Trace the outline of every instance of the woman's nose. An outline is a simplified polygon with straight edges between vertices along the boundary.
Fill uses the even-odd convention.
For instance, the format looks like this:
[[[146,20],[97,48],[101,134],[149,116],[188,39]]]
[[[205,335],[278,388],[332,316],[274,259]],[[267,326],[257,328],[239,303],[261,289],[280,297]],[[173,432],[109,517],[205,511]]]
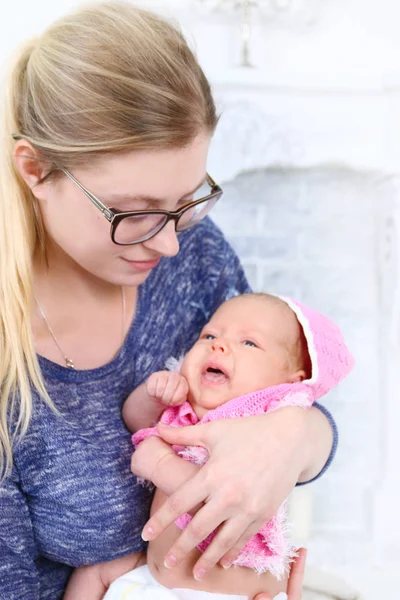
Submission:
[[[175,256],[179,251],[179,243],[175,229],[175,225],[173,221],[170,221],[163,229],[152,238],[143,243],[143,245],[163,256],[170,257]]]
[[[222,338],[217,338],[212,341],[211,348],[213,352],[220,352],[224,354],[228,354],[230,352],[229,347],[225,340]]]

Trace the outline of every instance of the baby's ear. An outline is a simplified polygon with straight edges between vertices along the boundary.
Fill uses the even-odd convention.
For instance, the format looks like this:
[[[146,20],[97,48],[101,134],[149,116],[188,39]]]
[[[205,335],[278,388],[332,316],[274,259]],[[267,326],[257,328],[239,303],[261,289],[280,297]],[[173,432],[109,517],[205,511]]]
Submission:
[[[288,383],[296,383],[301,382],[306,379],[306,372],[303,370],[299,370],[294,373],[288,376]]]

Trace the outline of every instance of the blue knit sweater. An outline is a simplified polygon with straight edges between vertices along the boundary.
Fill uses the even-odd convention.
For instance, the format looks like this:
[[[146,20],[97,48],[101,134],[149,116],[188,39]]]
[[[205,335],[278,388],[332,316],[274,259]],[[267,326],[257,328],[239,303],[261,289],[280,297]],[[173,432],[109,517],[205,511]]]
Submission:
[[[109,560],[145,548],[140,533],[148,517],[151,498],[149,490],[138,484],[130,471],[131,444],[130,436],[121,419],[121,407],[128,394],[154,371],[164,368],[166,359],[188,350],[198,336],[200,330],[218,305],[234,292],[249,292],[249,286],[237,258],[215,225],[207,218],[202,224],[180,235],[181,250],[175,258],[162,260],[139,290],[136,314],[125,342],[117,356],[109,363],[99,368],[87,370],[70,370],[40,357],[40,363],[49,393],[62,415],[58,418],[35,393],[32,420],[27,434],[14,452],[14,467],[11,475],[0,488],[0,600],[60,600],[73,567]],[[335,423],[322,407],[331,422],[336,437],[329,464],[336,449],[337,435]]]

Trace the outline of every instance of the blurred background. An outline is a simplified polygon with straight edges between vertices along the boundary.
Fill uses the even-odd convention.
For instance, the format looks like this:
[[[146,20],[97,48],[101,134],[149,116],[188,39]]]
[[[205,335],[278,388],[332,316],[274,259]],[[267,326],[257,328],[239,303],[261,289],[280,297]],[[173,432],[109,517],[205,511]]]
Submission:
[[[298,492],[292,507],[296,537],[309,548],[310,585],[314,590],[307,598],[363,598],[367,600],[397,600],[400,596],[400,402],[397,382],[400,371],[400,294],[398,272],[400,217],[400,6],[396,0],[143,0],[136,3],[179,21],[213,86],[221,117],[210,155],[209,172],[226,192],[213,216],[240,255],[254,289],[294,296],[331,316],[341,325],[358,364],[352,374],[325,402],[338,421],[341,439],[336,460],[325,478]],[[18,42],[41,31],[52,20],[79,3],[68,0],[17,0],[2,9],[0,24],[0,70],[2,74],[8,56]],[[340,576],[347,583],[338,591],[337,582],[329,576]]]

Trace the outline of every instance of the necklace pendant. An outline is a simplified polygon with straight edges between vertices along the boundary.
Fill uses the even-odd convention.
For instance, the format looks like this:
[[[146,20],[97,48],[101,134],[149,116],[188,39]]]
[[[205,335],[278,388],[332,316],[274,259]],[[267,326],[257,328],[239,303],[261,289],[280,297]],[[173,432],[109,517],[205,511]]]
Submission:
[[[73,361],[67,357],[65,357],[66,367],[70,369],[75,369],[75,367]]]

